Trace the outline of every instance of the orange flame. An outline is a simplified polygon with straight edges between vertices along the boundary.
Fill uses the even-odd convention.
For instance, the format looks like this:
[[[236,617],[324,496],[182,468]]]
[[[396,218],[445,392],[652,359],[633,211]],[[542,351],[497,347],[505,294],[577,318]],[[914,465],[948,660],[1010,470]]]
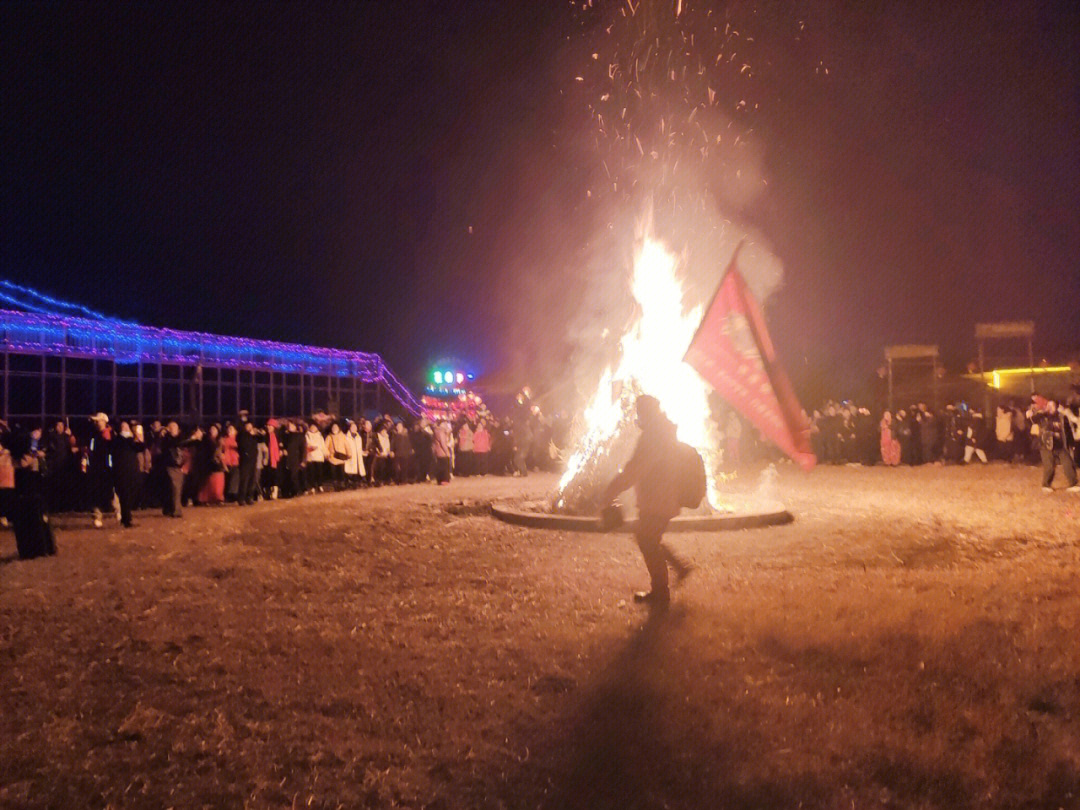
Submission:
[[[639,307],[640,315],[620,341],[621,356],[617,364],[604,372],[594,395],[584,412],[585,436],[569,460],[559,485],[560,493],[581,473],[588,459],[601,452],[617,431],[624,414],[624,404],[616,391],[621,387],[631,386],[658,399],[664,411],[677,427],[679,440],[693,446],[703,455],[708,478],[707,500],[715,509],[721,505],[715,472],[719,466],[719,441],[708,403],[709,388],[697,372],[682,359],[701,320],[702,308],[696,307],[684,313],[683,290],[679,277],[679,259],[663,244],[648,234],[638,247],[634,259],[631,291]]]

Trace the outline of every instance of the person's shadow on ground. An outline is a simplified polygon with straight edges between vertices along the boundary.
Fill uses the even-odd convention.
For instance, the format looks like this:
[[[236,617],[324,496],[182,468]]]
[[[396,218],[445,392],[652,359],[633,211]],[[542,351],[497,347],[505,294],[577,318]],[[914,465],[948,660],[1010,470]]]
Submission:
[[[822,796],[820,788],[798,777],[749,784],[737,779],[738,763],[753,755],[754,741],[746,740],[746,723],[741,730],[716,723],[716,718],[701,716],[702,708],[694,705],[683,687],[687,655],[694,655],[679,638],[687,619],[685,609],[677,605],[668,612],[653,614],[599,677],[549,743],[551,747],[523,766],[507,806],[591,809],[678,808],[719,807],[742,810],[799,806],[800,802]]]

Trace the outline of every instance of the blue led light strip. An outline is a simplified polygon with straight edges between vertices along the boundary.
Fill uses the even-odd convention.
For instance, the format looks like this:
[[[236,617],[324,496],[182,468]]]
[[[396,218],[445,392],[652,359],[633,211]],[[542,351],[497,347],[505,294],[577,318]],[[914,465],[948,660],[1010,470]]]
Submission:
[[[48,311],[48,307],[85,310],[77,305],[65,303],[0,280],[0,300],[30,312],[0,309],[0,328],[5,346],[8,351],[111,359],[121,363],[145,362],[212,366],[355,378],[367,383],[383,384],[403,407],[414,415],[420,415],[423,409],[414,395],[392,373],[378,354],[346,351],[286,343],[239,338],[145,326],[110,318],[88,310],[90,317]]]
[[[81,305],[56,299],[31,288],[20,285],[10,281],[0,279],[0,299],[21,307],[44,314],[67,315],[73,315],[108,321],[137,325],[133,322],[110,317]]]

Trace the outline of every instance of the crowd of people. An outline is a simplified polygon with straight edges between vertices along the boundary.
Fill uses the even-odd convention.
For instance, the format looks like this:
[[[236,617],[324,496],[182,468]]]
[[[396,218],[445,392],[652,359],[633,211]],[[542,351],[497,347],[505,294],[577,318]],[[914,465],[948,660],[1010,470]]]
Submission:
[[[344,420],[322,412],[307,418],[269,419],[257,424],[243,411],[233,420],[186,426],[175,420],[145,424],[97,414],[76,433],[67,421],[57,421],[51,428],[13,429],[0,421],[0,524],[10,525],[19,515],[18,488],[29,494],[25,509],[49,512],[83,511],[92,513],[95,526],[103,527],[106,515],[114,515],[124,527],[133,526],[133,512],[151,507],[178,518],[186,506],[251,505],[257,501],[299,497],[318,492],[430,482],[447,485],[453,476],[524,475],[535,469],[556,470],[571,426],[565,419],[548,419],[534,406],[520,400],[511,417],[499,420],[487,412],[404,422],[387,414],[374,419]],[[1058,467],[1063,470],[1068,490],[1080,493],[1076,471],[1080,463],[1080,389],[1078,385],[1064,402],[1033,395],[1028,402],[1003,402],[990,417],[963,404],[950,403],[938,411],[922,403],[878,414],[850,402],[829,402],[810,416],[812,447],[820,463],[874,465],[967,464],[977,462],[1043,463],[1043,488],[1050,492]],[[752,446],[756,432],[747,430],[733,411],[718,423],[725,468],[735,469],[746,459],[761,456]]]
[[[901,409],[874,414],[868,408],[849,402],[829,402],[810,416],[812,447],[820,463],[899,466],[900,465],[987,463],[994,460],[1016,463],[1043,463],[1043,489],[1050,491],[1057,467],[1062,467],[1070,491],[1078,491],[1076,469],[1080,461],[1080,385],[1063,402],[1034,395],[1027,401],[1004,401],[988,416],[963,404],[950,403],[941,410],[932,409],[922,402]]]
[[[409,423],[386,414],[376,419],[343,420],[322,412],[308,418],[269,419],[257,424],[243,411],[233,420],[185,426],[176,420],[143,424],[98,413],[76,434],[67,421],[58,421],[50,428],[12,429],[0,421],[0,523],[7,526],[15,517],[17,469],[32,474],[43,494],[43,512],[92,512],[94,525],[101,528],[107,515],[114,515],[124,527],[133,526],[134,511],[153,508],[178,518],[186,506],[251,505],[257,501],[299,497],[318,492],[428,482],[448,484],[453,476],[527,475],[530,469],[554,469],[553,423],[534,409],[523,408],[502,421],[487,413],[435,419],[419,418]]]

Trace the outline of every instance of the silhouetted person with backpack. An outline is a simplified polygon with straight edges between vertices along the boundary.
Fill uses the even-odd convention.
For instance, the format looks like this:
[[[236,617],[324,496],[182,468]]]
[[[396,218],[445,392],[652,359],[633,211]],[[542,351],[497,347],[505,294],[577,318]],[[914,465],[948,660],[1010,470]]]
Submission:
[[[617,495],[631,486],[635,488],[639,516],[635,537],[651,578],[651,591],[635,593],[635,600],[660,609],[666,608],[670,600],[668,565],[680,581],[693,571],[693,567],[675,556],[662,542],[663,534],[672,518],[676,516],[687,499],[684,491],[686,477],[681,467],[687,463],[686,451],[691,449],[676,440],[676,427],[661,410],[658,399],[648,395],[641,395],[636,400],[637,420],[641,433],[632,457],[607,488],[601,500],[602,507],[609,508]],[[704,473],[702,468],[700,475],[703,484]],[[702,488],[698,503],[704,493]]]

